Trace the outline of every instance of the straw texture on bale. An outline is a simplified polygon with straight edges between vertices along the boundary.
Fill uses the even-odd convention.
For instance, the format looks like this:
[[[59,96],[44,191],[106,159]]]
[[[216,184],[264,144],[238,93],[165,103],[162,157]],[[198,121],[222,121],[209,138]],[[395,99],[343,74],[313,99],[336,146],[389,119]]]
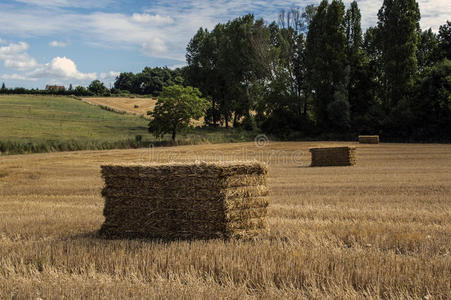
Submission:
[[[221,238],[250,237],[267,230],[266,216],[268,203],[267,198],[268,192],[266,179],[268,170],[266,165],[255,162],[233,163],[167,164],[159,165],[103,165],[101,169],[105,184],[102,194],[105,199],[104,215],[105,221],[100,231],[103,235],[110,236],[149,237],[166,239]]]
[[[379,144],[379,136],[377,135],[360,135],[359,138],[359,143],[362,144]]]
[[[312,155],[312,160],[311,165],[312,167],[331,166],[352,166],[356,164],[356,147],[329,147],[327,148],[311,148],[310,151]]]

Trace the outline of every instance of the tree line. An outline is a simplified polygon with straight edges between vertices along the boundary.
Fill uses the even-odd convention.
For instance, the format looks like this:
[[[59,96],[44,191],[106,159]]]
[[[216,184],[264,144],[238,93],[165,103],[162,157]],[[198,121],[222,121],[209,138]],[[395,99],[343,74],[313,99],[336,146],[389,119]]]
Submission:
[[[22,87],[10,88],[6,87],[5,82],[0,89],[0,94],[21,94],[44,95],[54,95],[71,96],[69,95],[78,96],[106,96],[117,95],[124,92],[106,88],[104,83],[98,80],[94,80],[87,87],[81,86],[76,86],[74,89],[71,83],[67,89],[57,89],[52,87],[49,89],[27,89]]]
[[[184,80],[183,69],[177,68],[172,70],[167,67],[145,67],[142,72],[138,73],[126,72],[121,73],[115,78],[114,86],[110,89],[106,87],[104,83],[99,80],[93,80],[87,87],[81,86],[77,86],[73,89],[72,83],[67,89],[61,90],[51,88],[47,90],[19,88],[7,88],[4,82],[0,90],[0,94],[39,94],[64,95],[87,96],[125,96],[130,94],[158,96],[166,86],[179,85],[184,85]]]
[[[446,21],[435,34],[431,29],[420,31],[420,11],[416,0],[385,0],[378,13],[378,24],[362,32],[360,8],[355,0],[347,9],[341,0],[322,0],[320,4],[282,10],[276,22],[268,23],[249,14],[217,25],[210,31],[201,27],[186,46],[187,67],[172,70],[166,67],[144,68],[141,73],[122,72],[116,79],[113,88],[109,89],[96,79],[87,88],[80,86],[63,91],[26,90],[22,88],[8,89],[3,84],[0,93],[36,93],[87,96],[108,96],[134,94],[157,96],[172,86],[196,87],[209,102],[203,117],[207,126],[240,127],[249,130],[257,129],[284,139],[305,138],[353,138],[358,134],[380,134],[384,140],[450,141],[451,134],[451,21]],[[188,90],[179,93],[190,94]],[[149,127],[157,128],[156,123]]]
[[[377,26],[369,28],[363,33],[361,27],[361,14],[356,0],[347,9],[341,0],[323,1],[317,6],[308,6],[303,9],[293,8],[281,12],[278,21],[267,25],[262,19],[255,19],[253,15],[247,15],[216,26],[211,32],[201,27],[188,44],[186,57],[188,65],[184,71],[185,84],[197,87],[212,103],[204,119],[211,125],[258,127],[265,131],[285,138],[321,136],[344,137],[359,134],[381,134],[385,139],[446,140],[451,139],[451,61],[451,25],[449,21],[441,27],[437,35],[431,30],[421,31],[419,26],[420,14],[418,4],[413,0],[385,0],[378,14]]]

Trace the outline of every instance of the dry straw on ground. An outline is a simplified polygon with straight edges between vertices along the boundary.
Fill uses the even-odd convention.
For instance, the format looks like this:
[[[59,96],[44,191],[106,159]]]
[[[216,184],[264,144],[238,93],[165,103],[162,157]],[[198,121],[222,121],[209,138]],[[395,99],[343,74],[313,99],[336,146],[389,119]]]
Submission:
[[[356,147],[327,147],[325,148],[311,148],[310,151],[312,154],[312,160],[311,165],[312,167],[329,166],[352,166],[356,164]]]
[[[263,149],[269,156],[278,153],[277,161],[272,159],[267,183],[271,191],[268,210],[269,234],[256,241],[224,241],[220,239],[166,242],[136,239],[106,240],[95,234],[105,220],[102,214],[104,202],[100,194],[104,181],[99,175],[100,165],[122,161],[139,162],[150,153],[147,149],[72,152],[0,156],[0,299],[175,299],[451,299],[450,265],[451,259],[451,144],[408,144],[384,143],[377,147],[361,145],[358,149],[358,166],[350,168],[299,168],[299,162],[291,159],[291,154],[317,147],[348,146],[348,143],[326,142],[272,142]],[[261,159],[257,151],[251,154],[243,152],[243,148],[255,150],[254,142],[154,148],[153,161],[167,162],[169,158],[180,162],[195,161],[216,151],[237,159]],[[304,165],[310,164],[310,155],[300,157]]]
[[[377,135],[360,135],[359,138],[359,143],[362,144],[379,144],[379,136]]]
[[[102,165],[102,175],[105,181],[105,186],[102,193],[105,198],[104,215],[106,219],[101,229],[101,233],[108,236],[133,236],[169,239],[216,238],[245,238],[254,236],[266,230],[267,201],[266,197],[268,192],[266,185],[267,165],[255,162],[225,163],[166,164],[152,165]]]

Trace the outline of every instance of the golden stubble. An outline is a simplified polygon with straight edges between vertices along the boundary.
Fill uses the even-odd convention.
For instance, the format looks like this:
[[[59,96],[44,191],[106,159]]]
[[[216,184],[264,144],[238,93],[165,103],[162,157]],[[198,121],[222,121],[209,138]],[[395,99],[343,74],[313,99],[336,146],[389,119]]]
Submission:
[[[274,143],[258,148],[253,143],[188,146],[152,149],[73,152],[0,157],[0,298],[133,298],[229,298],[233,299],[284,298],[375,298],[447,299],[451,297],[451,145],[387,144],[357,145],[357,165],[353,167],[310,168],[309,147],[344,145],[348,143],[292,143]],[[100,194],[103,184],[100,174],[100,165],[106,163],[155,161],[232,160],[241,158],[264,160],[270,164],[269,183],[271,191],[269,213],[270,233],[250,241],[181,241],[167,242],[141,239],[129,240],[104,240],[95,235],[103,222],[103,200]]]
[[[118,112],[123,112],[131,114],[143,116],[147,117],[147,112],[153,110],[157,101],[157,98],[141,98],[119,97],[90,97],[88,98],[83,98],[83,101],[93,105],[95,105],[107,107]]]

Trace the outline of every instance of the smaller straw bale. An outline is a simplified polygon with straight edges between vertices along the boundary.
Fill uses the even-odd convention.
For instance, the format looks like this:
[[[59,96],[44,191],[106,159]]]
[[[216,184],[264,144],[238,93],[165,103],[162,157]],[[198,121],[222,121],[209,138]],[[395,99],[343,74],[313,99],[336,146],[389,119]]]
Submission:
[[[359,138],[359,143],[362,144],[379,144],[379,136],[377,135],[360,135]]]
[[[311,167],[334,166],[352,166],[356,164],[356,147],[338,147],[316,148],[311,148],[310,151],[312,155],[312,160]]]

